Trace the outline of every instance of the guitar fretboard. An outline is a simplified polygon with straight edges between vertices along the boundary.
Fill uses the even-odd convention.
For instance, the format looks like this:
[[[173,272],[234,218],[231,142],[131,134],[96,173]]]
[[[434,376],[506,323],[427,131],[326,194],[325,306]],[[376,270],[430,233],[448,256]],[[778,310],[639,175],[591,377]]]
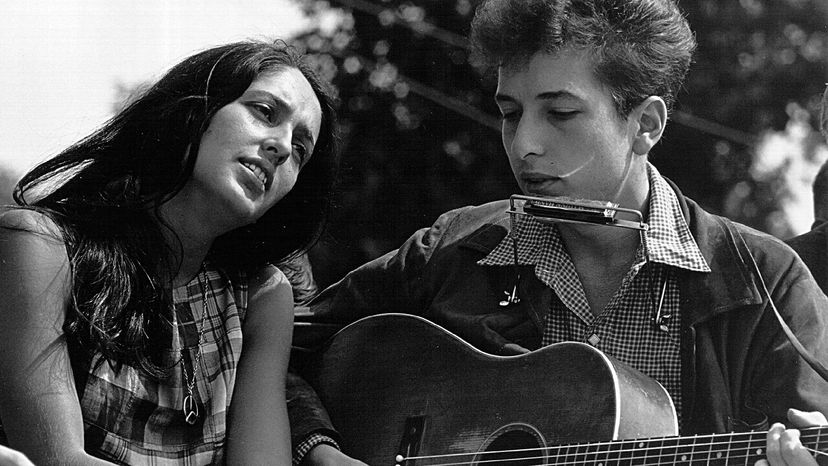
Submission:
[[[563,465],[587,464],[602,465],[631,464],[640,465],[709,464],[713,465],[724,464],[752,464],[756,461],[765,457],[766,432],[755,432],[702,435],[686,437],[672,437],[575,444],[547,447],[544,453],[550,460],[550,464]],[[826,448],[825,443],[828,437],[824,432],[825,428],[802,429],[801,442],[811,449],[821,451]]]

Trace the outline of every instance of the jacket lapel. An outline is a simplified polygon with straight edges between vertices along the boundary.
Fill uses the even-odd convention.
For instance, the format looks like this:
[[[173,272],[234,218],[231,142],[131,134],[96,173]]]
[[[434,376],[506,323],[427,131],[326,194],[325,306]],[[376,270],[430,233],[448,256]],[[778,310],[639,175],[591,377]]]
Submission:
[[[552,290],[537,278],[534,271],[534,266],[528,265],[515,266],[511,265],[507,266],[514,268],[515,277],[520,276],[520,280],[518,284],[518,295],[522,301],[520,306],[526,309],[539,334],[542,335],[546,317],[551,308]],[[510,224],[507,213],[494,223],[487,224],[477,230],[462,241],[461,246],[479,251],[485,256],[492,252],[510,232]],[[509,287],[514,285],[509,283]]]
[[[668,179],[667,181],[675,192],[692,235],[705,259],[710,266],[712,272],[706,273],[681,270],[678,274],[682,303],[682,311],[686,324],[691,326],[708,319],[720,313],[728,311],[740,306],[763,303],[763,301],[750,269],[747,265],[738,245],[741,241],[734,237],[734,230],[726,219],[708,214],[693,201],[685,198],[677,186]]]

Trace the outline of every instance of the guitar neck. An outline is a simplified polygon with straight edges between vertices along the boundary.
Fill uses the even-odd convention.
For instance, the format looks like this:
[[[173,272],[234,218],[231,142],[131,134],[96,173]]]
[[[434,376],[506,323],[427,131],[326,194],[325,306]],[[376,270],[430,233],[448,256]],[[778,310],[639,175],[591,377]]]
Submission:
[[[704,464],[752,464],[756,461],[765,457],[766,431],[751,431],[753,432],[703,435],[684,437],[669,437],[626,440],[553,446],[546,448],[546,455],[553,460],[550,464],[594,464],[598,465],[627,464],[686,464],[700,462]],[[801,442],[808,448],[821,451],[828,442],[828,428],[822,427],[801,429]]]

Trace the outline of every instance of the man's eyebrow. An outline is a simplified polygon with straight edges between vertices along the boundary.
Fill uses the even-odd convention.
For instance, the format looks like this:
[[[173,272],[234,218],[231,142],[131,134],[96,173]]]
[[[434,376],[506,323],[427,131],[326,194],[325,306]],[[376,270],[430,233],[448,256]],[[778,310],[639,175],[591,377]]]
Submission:
[[[577,95],[565,90],[559,91],[553,91],[543,92],[537,95],[536,98],[538,100],[553,100],[565,98],[581,100]],[[516,102],[516,99],[506,94],[499,93],[495,95],[495,102]]]
[[[544,92],[537,95],[537,99],[544,100],[551,100],[563,98],[579,99],[581,98],[569,91],[562,90],[560,91],[556,91]]]

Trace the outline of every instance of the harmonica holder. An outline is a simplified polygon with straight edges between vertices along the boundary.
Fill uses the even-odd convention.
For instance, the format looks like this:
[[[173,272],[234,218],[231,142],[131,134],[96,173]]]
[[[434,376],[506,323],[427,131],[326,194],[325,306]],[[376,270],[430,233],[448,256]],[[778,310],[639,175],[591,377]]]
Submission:
[[[600,225],[646,231],[649,226],[644,222],[642,213],[637,210],[620,207],[616,204],[606,201],[600,201],[577,199],[562,197],[539,197],[514,194],[510,198],[510,212],[511,225],[514,232],[514,221],[516,216],[521,215],[530,216],[543,223],[574,223]],[[619,213],[632,217],[632,219],[619,218]]]
[[[512,246],[514,263],[517,271],[515,282],[511,290],[504,291],[506,298],[498,303],[503,307],[519,303],[518,286],[521,278],[519,265],[518,244],[516,229],[516,216],[529,216],[544,224],[562,223],[589,224],[638,230],[640,235],[646,260],[649,261],[649,254],[647,246],[645,233],[648,228],[648,224],[644,222],[643,214],[637,210],[620,207],[612,202],[568,198],[564,197],[540,197],[515,194],[510,197],[509,213],[510,217],[510,235],[512,239]],[[656,325],[660,330],[666,328],[664,322],[669,316],[662,316],[660,310],[663,300],[663,296],[659,303],[659,309],[656,314]]]

